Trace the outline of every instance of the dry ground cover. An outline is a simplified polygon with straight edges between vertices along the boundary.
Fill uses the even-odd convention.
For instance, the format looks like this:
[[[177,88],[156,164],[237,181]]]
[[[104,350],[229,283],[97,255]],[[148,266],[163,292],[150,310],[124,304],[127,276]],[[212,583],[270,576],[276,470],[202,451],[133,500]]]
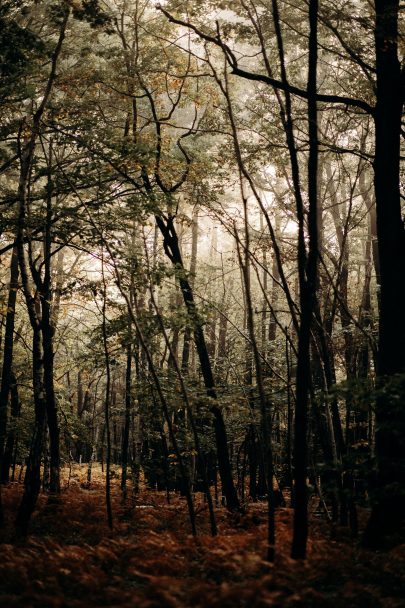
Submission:
[[[231,517],[224,508],[217,508],[219,536],[214,538],[209,535],[207,511],[202,499],[197,505],[200,534],[196,539],[190,536],[185,501],[173,494],[168,505],[165,493],[142,490],[141,494],[121,504],[118,479],[113,484],[114,529],[110,531],[106,524],[102,471],[97,470],[90,489],[83,483],[85,471],[77,466],[59,505],[48,504],[45,496],[41,497],[39,508],[33,519],[30,537],[24,541],[15,537],[11,521],[21,493],[20,484],[12,484],[3,491],[8,520],[1,537],[0,584],[0,606],[46,608],[105,606],[150,608],[203,607],[231,608],[242,606],[251,608],[304,606],[331,607],[397,608],[404,606],[405,570],[404,546],[381,554],[364,551],[340,529],[333,529],[319,518],[312,517],[309,556],[306,562],[298,563],[290,559],[292,510],[281,508],[277,515],[277,558],[273,565],[265,563],[266,512],[264,503],[250,504],[246,516]]]

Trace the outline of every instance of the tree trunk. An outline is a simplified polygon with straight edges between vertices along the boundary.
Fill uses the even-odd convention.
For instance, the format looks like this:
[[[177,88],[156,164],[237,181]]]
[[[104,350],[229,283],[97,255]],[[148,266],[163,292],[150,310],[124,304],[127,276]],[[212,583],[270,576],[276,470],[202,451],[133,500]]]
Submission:
[[[376,19],[375,24],[375,37],[377,80],[375,117],[375,142],[374,177],[376,201],[378,242],[381,278],[381,301],[378,356],[378,383],[381,390],[376,409],[376,429],[377,491],[374,497],[372,513],[364,537],[365,544],[374,547],[380,547],[386,538],[397,530],[405,515],[405,494],[403,485],[405,477],[405,443],[404,439],[405,411],[403,404],[405,397],[405,315],[405,234],[401,211],[401,203],[399,186],[401,117],[404,98],[403,89],[403,75],[398,57],[398,22],[399,0],[375,0]],[[401,396],[399,403],[394,396],[399,392]]]
[[[107,520],[109,528],[113,529],[113,520],[111,498],[111,438],[110,415],[111,383],[111,373],[110,356],[108,344],[107,327],[107,318],[106,314],[107,308],[107,292],[104,262],[104,256],[102,253],[102,282],[103,286],[102,317],[102,326],[101,324],[102,334],[104,355],[106,374],[106,380],[104,406],[105,427],[107,444],[106,448],[106,502]]]
[[[196,204],[193,210],[192,223],[192,237],[190,261],[189,280],[192,287],[194,287],[195,276],[196,272],[197,264],[198,231],[198,218],[199,208],[197,204]],[[182,356],[181,370],[183,374],[187,374],[189,369],[190,345],[192,333],[192,329],[190,325],[187,325],[184,332]]]
[[[33,345],[32,364],[35,417],[34,427],[24,482],[24,491],[22,499],[17,512],[16,523],[17,528],[21,534],[26,535],[29,521],[35,508],[41,485],[41,462],[43,447],[45,423],[46,419],[46,407],[43,383],[43,374],[41,340],[40,333],[37,329],[33,329]]]
[[[20,154],[20,170],[18,190],[19,211],[18,218],[16,243],[23,290],[33,334],[33,348],[32,359],[33,387],[35,414],[35,423],[25,479],[24,493],[17,513],[16,524],[21,533],[26,534],[30,517],[35,507],[40,489],[40,470],[43,442],[43,437],[46,413],[46,404],[44,386],[41,335],[41,327],[36,296],[32,296],[29,283],[27,265],[24,248],[26,219],[30,198],[30,179],[33,160],[42,117],[47,105],[53,88],[58,60],[65,36],[70,10],[65,7],[58,40],[52,58],[50,71],[43,97],[32,119],[32,125],[26,140],[22,142]]]
[[[4,476],[5,470],[3,466],[5,453],[4,452],[7,429],[7,422],[8,414],[7,412],[11,382],[14,338],[15,310],[18,286],[18,277],[19,273],[17,248],[13,247],[10,265],[10,279],[4,340],[3,361],[0,394],[0,465],[1,483],[5,480]],[[1,498],[1,488],[0,491],[0,523],[2,526],[3,520],[3,512]],[[6,477],[8,478],[8,466]]]
[[[132,360],[132,347],[131,342],[127,346],[126,374],[125,379],[125,412],[123,433],[121,457],[122,470],[121,483],[121,489],[123,498],[125,499],[127,491],[126,485],[127,479],[128,456],[129,448],[129,439],[131,419],[131,392]]]
[[[236,491],[233,480],[228,448],[226,429],[221,409],[215,403],[217,397],[215,388],[215,384],[202,326],[196,306],[192,287],[185,272],[173,218],[170,216],[164,220],[161,216],[156,216],[156,222],[163,236],[165,253],[174,265],[182,271],[179,277],[180,286],[185,304],[193,327],[194,339],[207,394],[212,400],[211,411],[214,416],[214,426],[219,470],[222,484],[222,490],[226,498],[228,510],[235,510],[240,508],[239,500]]]
[[[263,452],[263,459],[267,489],[268,520],[267,553],[267,558],[270,562],[274,562],[275,552],[275,505],[273,487],[273,465],[271,405],[265,389],[261,358],[256,339],[250,275],[250,249],[248,207],[247,199],[244,193],[242,178],[242,173],[240,176],[244,215],[244,253],[242,257],[240,239],[236,240],[238,256],[242,274],[245,295],[246,315],[246,321],[252,349],[257,389],[259,394],[261,431],[261,444]]]
[[[30,259],[31,273],[40,296],[41,312],[40,328],[42,335],[43,364],[44,372],[44,386],[46,403],[47,421],[49,432],[50,474],[49,492],[54,497],[60,493],[60,433],[56,400],[54,386],[54,358],[53,339],[55,328],[52,317],[52,301],[53,297],[52,288],[52,235],[51,231],[53,214],[52,202],[53,192],[52,172],[53,164],[53,151],[52,140],[49,144],[49,153],[47,161],[48,167],[48,177],[46,203],[46,214],[44,235],[43,254],[44,275],[43,280],[34,264]]]
[[[309,141],[308,178],[308,191],[309,207],[308,220],[309,248],[307,261],[303,255],[305,248],[303,229],[300,234],[299,255],[298,263],[301,267],[300,295],[301,309],[301,320],[298,339],[297,384],[294,437],[294,476],[295,484],[294,507],[294,530],[291,556],[295,559],[305,559],[308,530],[307,499],[307,435],[308,397],[310,385],[310,342],[312,317],[314,308],[316,287],[318,254],[317,203],[318,196],[317,187],[318,161],[317,104],[316,98],[317,88],[317,34],[318,0],[309,0],[309,23],[310,27],[309,44],[308,77],[308,119]]]
[[[12,466],[17,443],[17,434],[15,426],[20,415],[21,409],[16,378],[12,370],[10,376],[11,415],[12,419],[9,431],[8,432],[4,452],[2,469],[1,471],[2,483],[5,483],[9,481],[10,469]]]

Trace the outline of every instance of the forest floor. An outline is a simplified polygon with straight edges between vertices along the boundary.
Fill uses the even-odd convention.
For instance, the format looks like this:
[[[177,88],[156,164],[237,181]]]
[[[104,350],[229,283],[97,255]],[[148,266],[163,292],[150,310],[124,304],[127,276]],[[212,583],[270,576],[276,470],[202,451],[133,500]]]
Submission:
[[[141,608],[213,607],[222,608],[308,607],[353,608],[396,608],[405,605],[405,546],[382,553],[364,551],[344,528],[333,528],[321,518],[311,517],[308,558],[304,563],[290,560],[292,509],[282,508],[277,511],[277,555],[274,565],[265,562],[266,503],[250,504],[246,516],[230,516],[223,507],[217,509],[219,535],[214,538],[209,535],[207,510],[203,502],[197,502],[199,537],[191,537],[184,498],[173,495],[168,505],[165,493],[143,490],[135,499],[129,498],[124,506],[121,502],[118,479],[113,484],[114,529],[110,531],[106,524],[103,477],[99,468],[95,470],[94,480],[89,490],[84,484],[85,468],[75,465],[68,489],[64,489],[60,505],[47,504],[46,496],[41,496],[38,510],[33,517],[30,536],[25,542],[15,538],[12,523],[21,493],[21,484],[13,483],[3,490],[5,509],[10,519],[0,538],[0,606],[28,608],[92,607]]]

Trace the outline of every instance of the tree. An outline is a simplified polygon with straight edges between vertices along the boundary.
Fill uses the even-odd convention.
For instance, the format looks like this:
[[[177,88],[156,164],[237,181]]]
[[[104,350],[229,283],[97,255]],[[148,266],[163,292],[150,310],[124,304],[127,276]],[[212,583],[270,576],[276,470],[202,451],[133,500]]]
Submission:
[[[401,374],[403,357],[397,350],[394,326],[403,298],[400,277],[403,261],[403,227],[401,222],[399,180],[399,151],[400,127],[403,103],[403,78],[398,57],[398,2],[382,3],[376,2],[374,27],[376,63],[376,107],[361,99],[333,93],[313,92],[317,103],[343,104],[353,109],[360,109],[373,116],[375,124],[375,152],[374,165],[378,239],[381,270],[381,311],[379,337],[378,374],[382,379],[383,392],[387,392],[386,380]],[[400,519],[399,512],[403,512],[402,471],[404,456],[398,444],[402,431],[389,439],[394,428],[403,428],[402,414],[389,397],[382,401],[380,397],[377,417],[379,428],[377,432],[377,452],[378,458],[380,497],[375,504],[367,535],[370,544],[372,535],[376,541],[376,528],[384,536],[381,505],[389,506],[393,516],[393,526],[398,525]],[[292,85],[287,78],[281,57],[281,80],[275,79],[268,57],[259,14],[254,3],[241,2],[235,14],[246,14],[256,34],[266,73],[246,68],[226,40],[226,31],[222,32],[218,21],[215,34],[208,33],[189,21],[185,21],[172,15],[165,8],[159,7],[169,20],[193,31],[202,39],[220,48],[234,75],[249,80],[267,83],[277,91],[285,91],[287,103],[287,119],[285,126],[291,131],[288,100],[291,95],[311,101],[311,94],[301,87]],[[322,13],[319,18],[333,34],[348,55],[348,61],[361,70],[371,82],[374,69],[354,50],[328,18]],[[277,25],[278,6],[274,1],[272,5],[279,50],[282,52],[282,39]],[[198,17],[198,8],[195,13]]]
[[[381,299],[378,352],[377,356],[380,396],[377,402],[376,419],[377,429],[376,433],[377,481],[378,487],[371,517],[366,532],[365,541],[368,546],[380,546],[386,536],[397,530],[403,518],[405,510],[405,493],[403,485],[405,461],[403,436],[405,427],[404,409],[395,399],[396,389],[403,395],[403,382],[402,377],[405,372],[405,354],[402,346],[405,338],[405,321],[401,312],[405,304],[405,288],[402,278],[405,265],[405,235],[401,212],[400,177],[400,148],[401,124],[404,100],[404,71],[400,64],[398,56],[398,23],[399,1],[383,2],[376,0],[375,9],[376,90],[374,180],[377,217],[377,229],[381,285]],[[392,383],[398,387],[392,392]]]

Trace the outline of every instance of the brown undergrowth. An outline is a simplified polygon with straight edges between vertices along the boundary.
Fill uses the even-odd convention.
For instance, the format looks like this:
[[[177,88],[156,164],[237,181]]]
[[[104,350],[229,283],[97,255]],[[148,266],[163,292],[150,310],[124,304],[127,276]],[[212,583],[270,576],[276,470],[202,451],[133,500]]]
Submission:
[[[292,511],[286,507],[277,512],[277,557],[274,564],[265,563],[266,511],[264,503],[250,504],[246,516],[230,516],[223,507],[217,509],[219,536],[213,539],[209,534],[207,510],[202,498],[196,499],[200,535],[195,539],[191,536],[184,499],[173,494],[168,505],[165,494],[143,489],[141,494],[122,503],[117,479],[113,485],[114,530],[110,532],[106,523],[103,477],[100,468],[96,469],[92,486],[86,489],[84,482],[85,468],[76,466],[68,488],[63,491],[60,504],[47,504],[46,496],[42,495],[37,512],[33,518],[30,537],[25,541],[15,538],[12,522],[21,492],[20,484],[12,484],[3,491],[7,522],[0,539],[0,605],[5,607],[38,608],[130,607],[149,608],[203,607],[232,608],[242,606],[253,608],[277,607],[394,608],[404,606],[405,562],[404,547],[380,554],[364,551],[341,530],[333,530],[323,521],[312,518],[308,557],[302,564],[289,559]]]

